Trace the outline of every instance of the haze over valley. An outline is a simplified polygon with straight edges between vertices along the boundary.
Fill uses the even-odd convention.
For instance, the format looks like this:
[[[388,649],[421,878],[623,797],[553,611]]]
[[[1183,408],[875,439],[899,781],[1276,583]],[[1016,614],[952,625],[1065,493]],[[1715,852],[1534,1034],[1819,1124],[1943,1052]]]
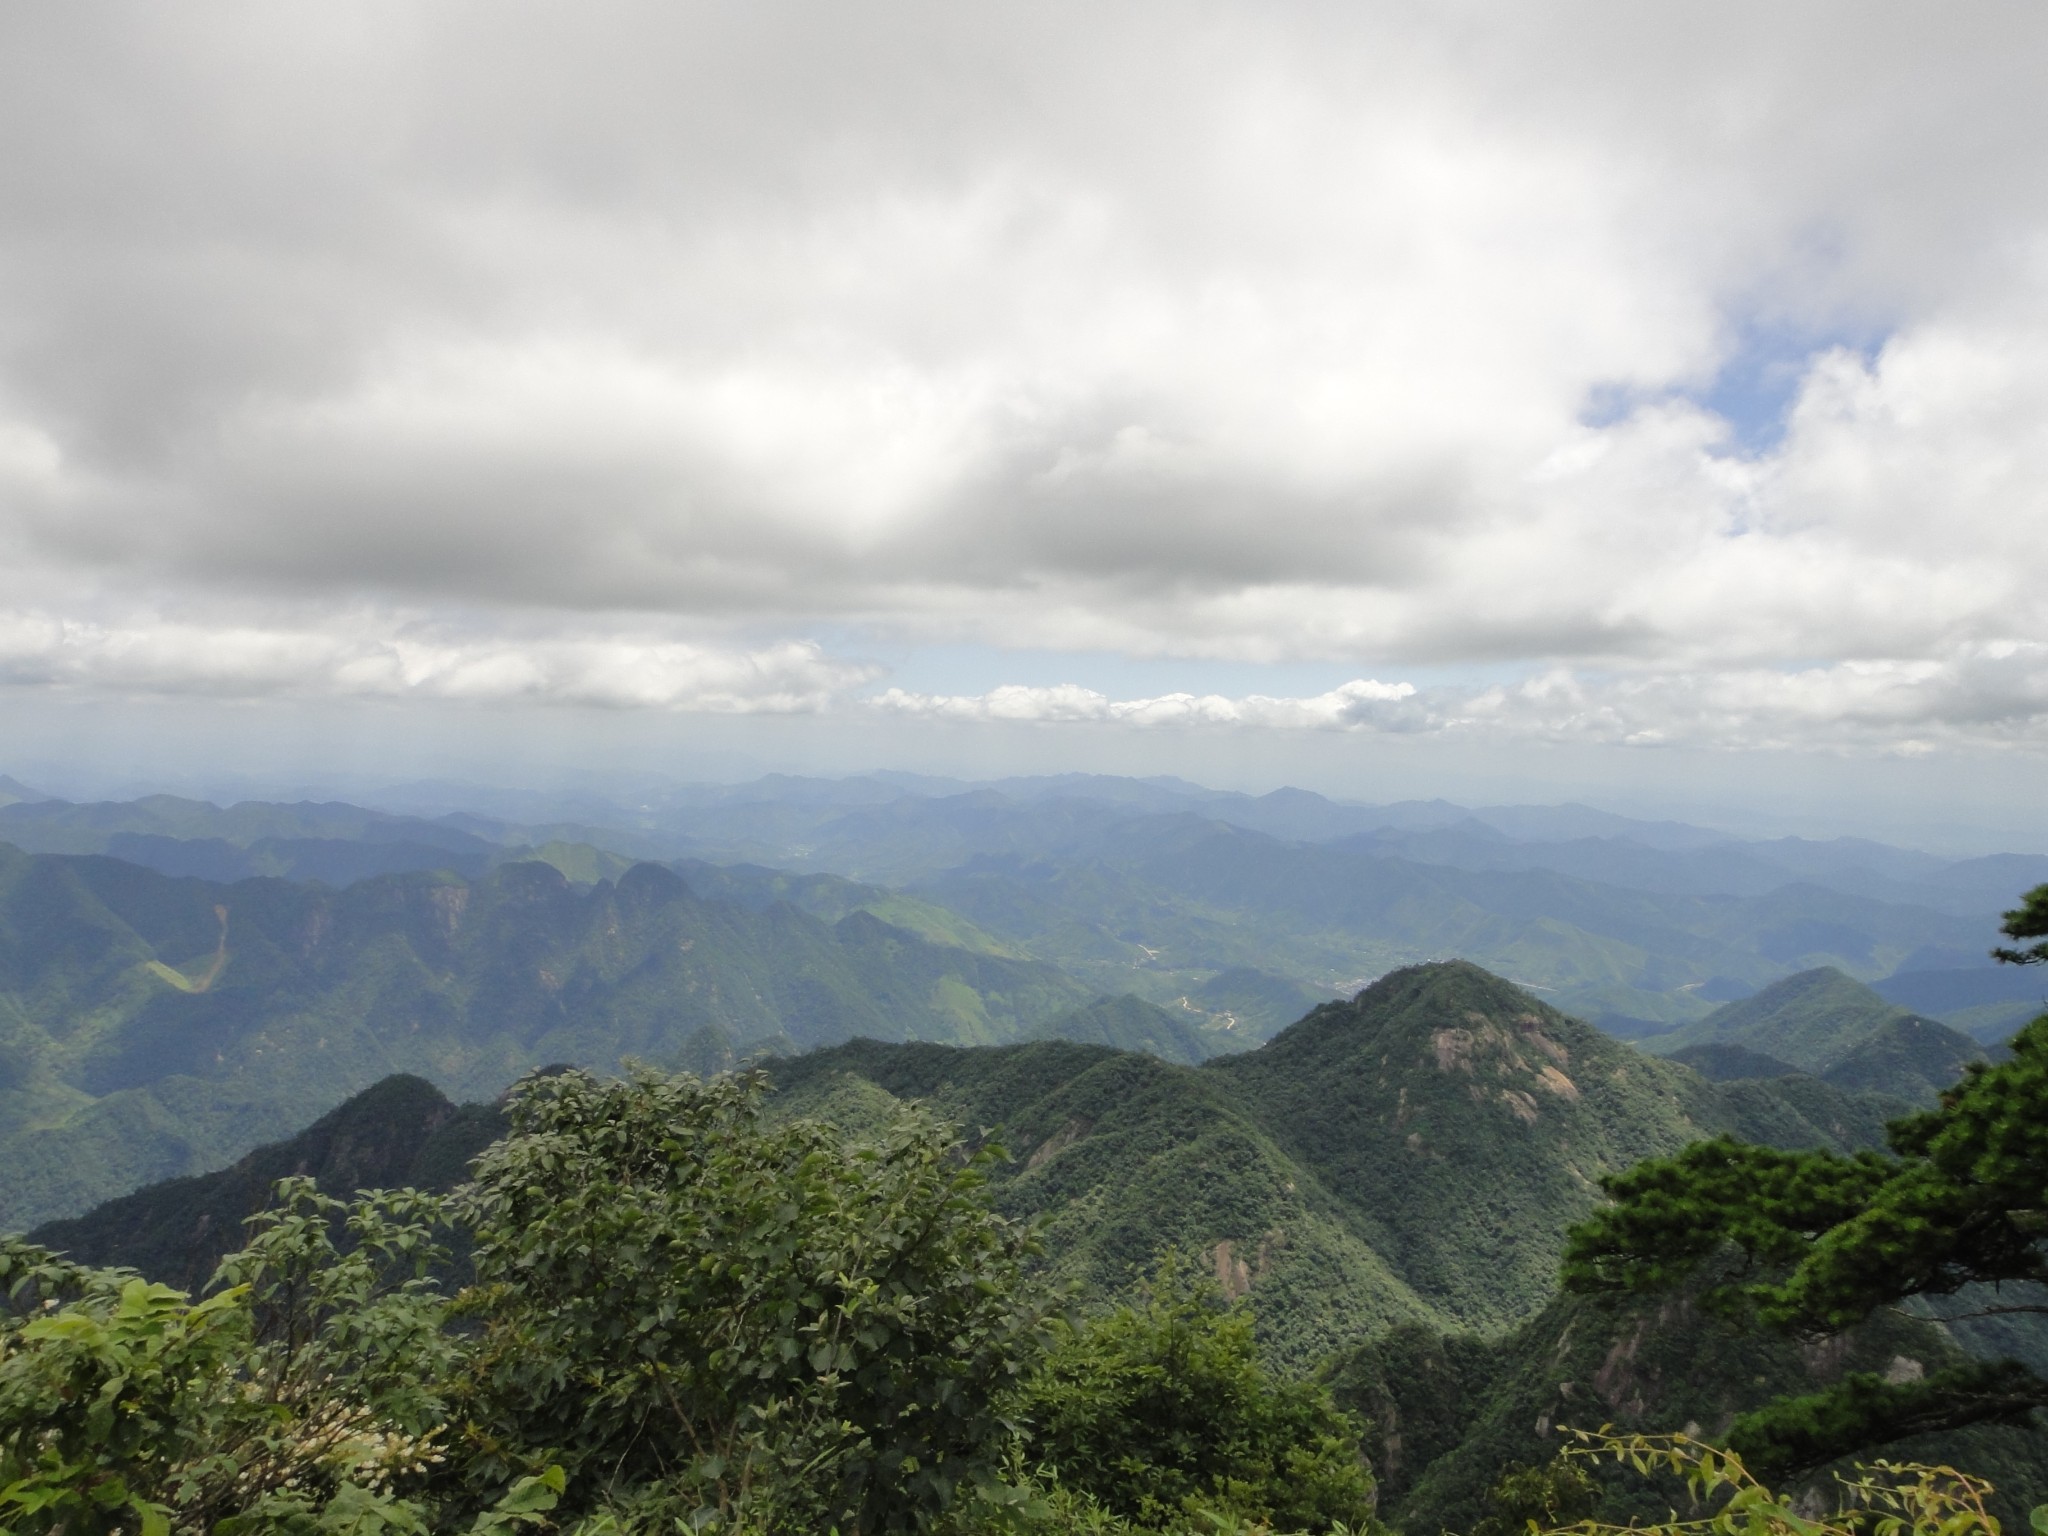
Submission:
[[[420,1074],[458,1098],[487,1097],[551,1061],[615,1072],[628,1058],[701,1069],[865,1038],[990,1046],[1056,1035],[1192,1062],[1255,1047],[1326,999],[1347,999],[1384,973],[1426,961],[1468,959],[1612,1035],[1660,1052],[1716,1038],[1715,1020],[1790,977],[1826,972],[1876,1012],[1924,1018],[1965,1049],[1994,1048],[2044,1005],[2033,973],[1994,966],[1987,941],[2017,890],[2048,881],[2048,856],[1941,857],[1862,840],[1743,840],[1679,822],[1640,822],[1581,806],[1354,805],[1291,789],[1254,797],[1165,781],[1074,775],[973,784],[891,775],[673,786],[660,804],[579,803],[572,819],[525,824],[459,810],[427,815],[334,803],[216,805],[168,796],[79,805],[13,781],[0,808],[8,1004],[0,1141],[17,1171],[0,1209],[18,1223],[68,1215],[143,1181],[208,1169],[307,1122],[393,1070]],[[1832,1063],[1767,1038],[1757,1048],[1811,1073]],[[1932,1088],[1910,1075],[1869,1085],[1915,1098]]]

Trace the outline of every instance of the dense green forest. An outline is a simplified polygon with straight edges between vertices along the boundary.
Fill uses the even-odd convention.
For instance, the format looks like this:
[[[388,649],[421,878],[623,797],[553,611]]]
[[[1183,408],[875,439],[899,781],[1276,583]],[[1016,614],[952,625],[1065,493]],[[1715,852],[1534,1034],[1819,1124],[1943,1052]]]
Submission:
[[[125,1270],[86,1268],[19,1239],[0,1239],[0,1279],[21,1311],[0,1328],[0,1520],[15,1531],[674,1531],[1156,1529],[1201,1516],[1346,1530],[1371,1524],[1375,1499],[1354,1424],[1321,1386],[1263,1368],[1246,1318],[1166,1257],[1132,1303],[1084,1317],[1072,1296],[1026,1274],[1037,1240],[984,1197],[992,1149],[969,1149],[935,1116],[909,1109],[855,1140],[820,1121],[764,1115],[760,1074],[599,1081],[574,1071],[531,1077],[511,1096],[507,1135],[485,1147],[452,1197],[406,1191],[335,1200],[308,1177],[286,1177],[201,1301]]]
[[[1762,1407],[1873,1378],[1941,1382],[1973,1369],[1967,1336],[1888,1311],[1854,1320],[1823,1350],[1708,1307],[1681,1277],[1671,1295],[1556,1294],[1559,1259],[1617,1179],[1716,1135],[1784,1157],[1877,1158],[1903,1102],[1843,1090],[1807,1073],[1717,1083],[1610,1039],[1472,966],[1448,963],[1391,975],[1350,1003],[1324,1006],[1260,1050],[1182,1066],[1141,1053],[1059,1039],[983,1048],[861,1041],[771,1063],[767,1077],[603,1082],[564,1072],[533,1079],[509,1105],[454,1106],[424,1080],[396,1077],[222,1174],[161,1184],[35,1234],[40,1250],[14,1249],[17,1279],[118,1310],[121,1287],[35,1256],[53,1248],[88,1266],[124,1263],[192,1292],[225,1256],[224,1276],[269,1273],[230,1253],[273,1179],[297,1177],[292,1242],[326,1243],[342,1199],[369,1185],[418,1185],[430,1194],[353,1220],[370,1232],[430,1216],[445,1227],[385,1241],[415,1281],[398,1290],[438,1328],[432,1422],[492,1457],[363,1486],[433,1528],[511,1529],[501,1500],[533,1500],[532,1519],[642,1530],[675,1518],[788,1524],[793,1518],[1014,1529],[1175,1529],[1201,1512],[1310,1530],[1376,1521],[1406,1530],[1477,1530],[1501,1519],[1516,1467],[1551,1467],[1564,1425],[1717,1433]],[[1018,1354],[965,1391],[966,1438],[875,1505],[895,1408],[815,1398],[817,1370],[760,1376],[795,1439],[721,1420],[730,1445],[699,1464],[609,1462],[656,1410],[622,1376],[601,1377],[607,1440],[544,1361],[684,1323],[683,1272],[652,1261],[650,1230],[689,1229],[695,1262],[728,1283],[710,1217],[677,1203],[779,1197],[776,1221],[871,1222],[867,1202],[910,1197],[806,1179],[915,1166],[941,1211],[969,1221],[983,1275],[965,1288],[1016,1310],[945,1325],[999,1333]],[[1990,1415],[1887,1447],[1991,1473],[2005,1514],[2048,1489],[2041,1434]],[[1614,1516],[1658,1514],[1669,1489],[1608,1471],[1585,1505]],[[479,1304],[487,1295],[551,1330],[570,1296],[625,1309],[541,1341]],[[497,1337],[521,1360],[516,1380],[480,1385],[476,1339]],[[805,1361],[827,1294],[782,1311]],[[720,1480],[741,1441],[764,1482]],[[496,1168],[502,1205],[490,1226],[476,1203]],[[243,1351],[269,1347],[253,1302]],[[559,1289],[513,1296],[560,1264]],[[357,1516],[323,1505],[292,1516],[311,1522]],[[860,1292],[910,1305],[915,1285]],[[369,1403],[388,1388],[365,1378],[349,1388]],[[844,1270],[846,1229],[822,1242]],[[334,1381],[368,1365],[329,1362]]]
[[[1979,885],[2013,861],[1947,866],[1872,845],[1745,844],[1571,809],[1341,808],[1312,796],[1222,797],[1172,783],[1050,781],[958,794],[788,781],[759,800],[657,809],[635,827],[186,801],[0,804],[0,826],[49,851],[0,850],[0,1217],[16,1311],[0,1339],[1,1530],[773,1529],[1510,1531],[1577,1518],[1656,1518],[1689,1478],[1735,1489],[1692,1440],[1630,1441],[1658,1478],[1576,1457],[1573,1426],[1736,1443],[1804,1509],[1854,1453],[1952,1461],[1998,1484],[1985,1509],[2010,1521],[2048,1489],[2048,1442],[2033,1425],[2048,1341],[2037,1317],[2036,1147],[1983,1129],[2040,1123],[2042,1042],[2002,1023],[2037,983],[1984,980]],[[1778,1293],[1836,1247],[1891,1283],[1801,1311]],[[1359,991],[1339,975],[1448,949],[1493,960],[1528,986],[1462,961],[1399,965]]]
[[[1301,1365],[1336,1342],[1398,1320],[1486,1330],[1527,1321],[1549,1298],[1567,1227],[1595,1208],[1600,1176],[1724,1131],[1770,1146],[1874,1148],[1902,1101],[1842,1091],[1809,1076],[1714,1084],[1571,1020],[1474,966],[1449,962],[1395,974],[1348,1003],[1324,1006],[1259,1050],[1184,1067],[1145,1053],[1055,1039],[987,1049],[862,1040],[771,1062],[771,1115],[828,1120],[855,1136],[917,1104],[1005,1143],[1013,1157],[990,1175],[1003,1210],[1042,1221],[1050,1266],[1099,1293],[1114,1291],[1164,1247],[1206,1254],[1222,1285],[1258,1297],[1261,1338],[1272,1360]],[[382,1182],[419,1182],[415,1160],[489,1131],[484,1107],[459,1111],[420,1079],[394,1078],[346,1104],[289,1145],[253,1155],[225,1175],[170,1182],[37,1234],[68,1248],[168,1275],[179,1248],[136,1246],[200,1194],[249,1202],[281,1171],[321,1174],[338,1154],[361,1158],[375,1146]],[[322,1181],[337,1194],[354,1188],[344,1167]],[[215,1242],[235,1220],[216,1204]]]
[[[1257,1337],[1257,1296],[1233,1304],[1202,1257],[1169,1246],[1110,1295],[1060,1284],[1042,1233],[1001,1209],[996,1148],[963,1141],[926,1108],[872,1105],[861,1132],[777,1106],[762,1074],[602,1082],[574,1071],[534,1076],[486,1120],[466,1124],[426,1085],[398,1080],[301,1141],[329,1180],[359,1179],[378,1127],[414,1133],[395,1153],[409,1172],[445,1176],[447,1157],[486,1142],[453,1194],[322,1195],[315,1177],[287,1176],[200,1302],[127,1271],[85,1267],[13,1238],[0,1251],[0,1272],[21,1311],[0,1336],[0,1503],[11,1530],[934,1530],[1495,1529],[1537,1491],[1576,1490],[1579,1511],[1654,1513],[1668,1486],[1616,1474],[1567,1484],[1556,1435],[1578,1409],[1654,1427],[1727,1420],[1727,1411],[1872,1379],[1938,1383],[1968,1365],[1933,1326],[1895,1318],[1859,1319],[1830,1351],[1772,1343],[1688,1293],[1674,1305],[1566,1297],[1502,1340],[1405,1323],[1309,1372],[1276,1368]],[[1984,1424],[1885,1447],[1995,1471],[2011,1501],[2043,1489],[2039,1432]],[[2023,1038],[2014,1063],[1972,1080],[1980,1101],[2033,1092],[2048,1062],[2048,1026]],[[183,1211],[203,1222],[253,1198],[244,1168],[210,1191],[227,1205]],[[1779,1471],[1797,1478],[1825,1458],[1796,1447]],[[1918,1122],[1939,1131],[1962,1122],[1947,1108]]]

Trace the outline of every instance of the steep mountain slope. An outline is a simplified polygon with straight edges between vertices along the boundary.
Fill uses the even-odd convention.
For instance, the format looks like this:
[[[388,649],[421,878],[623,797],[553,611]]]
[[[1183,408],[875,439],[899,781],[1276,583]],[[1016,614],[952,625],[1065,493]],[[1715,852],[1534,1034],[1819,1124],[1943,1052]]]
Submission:
[[[1971,1038],[1937,1021],[1913,1015],[1833,968],[1818,968],[1782,980],[1747,999],[1726,1005],[1698,1022],[1646,1042],[1646,1049],[1669,1057],[1707,1047],[1733,1047],[1772,1058],[1847,1089],[1892,1094],[1917,1103],[1931,1103],[1940,1090],[1956,1080],[1969,1063],[1985,1059],[1982,1048]]]
[[[832,925],[782,904],[758,909],[698,898],[675,873],[647,864],[581,891],[548,864],[507,864],[472,882],[441,873],[386,876],[337,890],[262,879],[227,885],[169,878],[110,858],[30,856],[0,846],[0,1167],[0,1225],[22,1225],[80,1210],[116,1191],[225,1160],[290,1131],[391,1071],[414,1071],[462,1095],[493,1094],[525,1068],[556,1060],[609,1068],[627,1054],[663,1061],[695,1032],[714,1024],[739,1047],[775,1038],[799,1048],[856,1036],[995,1042],[1088,1001],[1089,993],[1047,965],[933,943],[858,911]]]
[[[1329,1370],[1334,1394],[1368,1424],[1367,1447],[1380,1482],[1383,1515],[1396,1530],[1468,1531],[1492,1510],[1486,1495],[1505,1467],[1540,1465],[1557,1452],[1561,1427],[1721,1434],[1737,1415],[1781,1395],[1815,1391],[1851,1372],[1903,1375],[1932,1373],[1966,1358],[1954,1341],[1930,1322],[1887,1313],[1823,1346],[1738,1328],[1681,1297],[1647,1300],[1559,1296],[1518,1330],[1497,1340],[1408,1326],[1372,1340]],[[2048,1491],[2048,1435],[2024,1426],[1986,1425],[1884,1447],[1887,1457],[1963,1466],[1997,1483],[2000,1516],[2025,1522],[2027,1509]],[[1683,1491],[1618,1470],[1602,1477],[1602,1519],[1659,1521]],[[1830,1474],[1826,1469],[1802,1481],[1825,1492]]]
[[[1043,1219],[1050,1266],[1101,1296],[1116,1293],[1169,1244],[1198,1255],[1232,1294],[1250,1294],[1268,1352],[1301,1367],[1401,1323],[1496,1331],[1527,1321],[1549,1298],[1565,1228],[1594,1207],[1600,1174],[1717,1131],[1781,1145],[1871,1146],[1896,1103],[1843,1093],[1808,1076],[1713,1086],[1686,1068],[1645,1056],[1466,963],[1416,967],[1388,977],[1352,1002],[1326,1005],[1261,1049],[1188,1068],[1147,1055],[1058,1039],[989,1048],[860,1040],[771,1063],[778,1114],[824,1115],[858,1132],[899,1101],[920,1099],[970,1132],[998,1135],[1015,1156],[997,1181],[1006,1208]],[[251,1176],[236,1174],[203,1201],[193,1184],[171,1186],[171,1215],[153,1224],[137,1215],[148,1198],[112,1217],[97,1212],[81,1231],[189,1231],[192,1209],[247,1202]],[[708,1026],[677,1047],[695,1066],[722,1067],[736,1058],[730,1035]],[[303,1146],[247,1166],[327,1158]],[[1124,1001],[1099,1008],[1096,1017],[1147,1016]],[[349,1110],[333,1117],[338,1126],[385,1113]]]
[[[1926,1106],[1934,1103],[1942,1090],[1956,1081],[1970,1064],[1986,1060],[1984,1050],[1971,1038],[1937,1021],[1909,1014],[1889,1019],[1835,1061],[1823,1075],[1828,1082],[1848,1090],[1894,1094]]]
[[[1701,1043],[1731,1043],[1762,1051],[1807,1072],[1820,1074],[1901,1010],[1835,967],[1817,967],[1777,981],[1750,997],[1724,1005],[1702,1019],[1652,1040],[1645,1048],[1659,1054]]]
[[[2036,969],[2005,966],[1975,966],[1904,970],[1873,984],[1873,989],[1890,1002],[1924,1016],[1934,1017],[1986,1045],[2001,1042],[2029,1021],[2048,1011],[2048,981]]]
[[[878,1101],[919,1099],[968,1127],[991,1127],[1016,1158],[999,1179],[999,1199],[1008,1210],[1042,1217],[1051,1268],[1101,1298],[1124,1289],[1169,1244],[1200,1254],[1229,1292],[1257,1297],[1262,1338],[1275,1358],[1303,1366],[1344,1343],[1400,1321],[1437,1318],[1376,1251],[1341,1198],[1292,1161],[1211,1074],[1140,1055],[1055,1042],[985,1051],[858,1042],[773,1066],[788,1113],[819,1114],[857,1127]]]
[[[1725,1041],[1711,1041],[1687,1046],[1664,1053],[1666,1059],[1688,1066],[1711,1081],[1724,1082],[1735,1080],[1781,1077],[1798,1072],[1798,1068],[1773,1056]]]
[[[1549,1295],[1566,1227],[1594,1208],[1600,1174],[1720,1131],[1780,1145],[1872,1146],[1898,1103],[1845,1094],[1811,1078],[1717,1086],[1566,1017],[1479,968],[1455,961],[1396,972],[1348,1003],[1326,1005],[1257,1051],[1216,1058],[1196,1069],[1061,1044],[976,1051],[857,1042],[773,1066],[790,1113],[820,1113],[856,1124],[886,1099],[921,1098],[969,1127],[992,1127],[1018,1159],[1001,1184],[1007,1204],[1048,1216],[1057,1266],[1098,1286],[1112,1286],[1169,1242],[1203,1254],[1229,1288],[1251,1293],[1268,1346],[1282,1359],[1307,1360],[1384,1322],[1410,1319],[1496,1330],[1529,1318]]]
[[[1494,1329],[1523,1318],[1553,1282],[1564,1229],[1593,1207],[1600,1175],[1720,1131],[1781,1145],[1827,1144],[1868,1132],[1855,1112],[1828,1126],[1771,1084],[1752,1085],[1755,1096],[1732,1097],[1692,1073],[1649,1058],[1468,963],[1454,962],[1397,971],[1347,1003],[1325,1005],[1257,1052],[1217,1060],[1208,1066],[1293,1158],[1329,1186],[1369,1197],[1377,1249],[1431,1305],[1471,1326]]]

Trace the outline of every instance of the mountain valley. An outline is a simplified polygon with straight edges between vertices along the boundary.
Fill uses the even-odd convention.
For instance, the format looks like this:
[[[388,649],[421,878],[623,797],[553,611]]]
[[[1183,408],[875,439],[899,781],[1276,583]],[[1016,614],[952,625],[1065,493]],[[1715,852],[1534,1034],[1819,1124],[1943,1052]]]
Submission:
[[[1955,862],[1867,843],[1744,842],[1678,823],[1638,822],[1578,807],[1347,806],[1299,790],[1243,797],[1175,781],[1067,776],[979,785],[890,776],[680,788],[643,805],[521,803],[527,823],[450,809],[424,789],[383,809],[332,802],[209,804],[170,796],[77,805],[16,784],[0,801],[0,861],[0,1152],[18,1171],[0,1194],[0,1221],[41,1222],[150,1180],[214,1166],[308,1121],[391,1071],[417,1072],[457,1098],[486,1093],[542,1062],[708,1064],[865,1038],[983,1045],[1062,1036],[1188,1062],[1256,1046],[1323,1002],[1403,966],[1457,954],[1511,978],[1560,1010],[1724,1076],[1776,1067],[1714,1065],[1688,1049],[1753,1044],[1725,1010],[1823,968],[1859,992],[1858,1009],[1923,1020],[1869,1045],[1859,1062],[1780,1055],[1782,1065],[1922,1101],[1984,1042],[2029,1017],[2031,977],[1973,962],[1996,918],[1989,880],[2023,879],[2035,865],[2017,856]]]

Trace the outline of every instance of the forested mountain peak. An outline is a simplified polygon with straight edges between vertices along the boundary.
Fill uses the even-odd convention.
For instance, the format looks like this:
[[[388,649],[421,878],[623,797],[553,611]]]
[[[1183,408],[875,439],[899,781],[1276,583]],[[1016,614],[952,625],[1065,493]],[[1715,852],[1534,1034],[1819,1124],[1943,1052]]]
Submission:
[[[1686,1055],[1703,1046],[1731,1046],[1761,1054],[1849,1089],[1882,1091],[1927,1102],[1985,1053],[1973,1039],[1942,1023],[1915,1015],[1832,967],[1820,967],[1780,980],[1749,998],[1727,1004],[1696,1023],[1649,1042],[1649,1048],[1667,1055]]]
[[[1380,977],[1349,999],[1323,1004],[1274,1039],[1272,1045],[1361,1028],[1377,1032],[1404,1029],[1424,1020],[1436,1023],[1459,1012],[1532,1020],[1525,1029],[1555,1023],[1581,1030],[1589,1028],[1536,1000],[1526,989],[1468,960],[1456,959],[1402,967]]]
[[[1350,1001],[1323,1005],[1257,1052],[1215,1059],[1201,1070],[1225,1080],[1287,1152],[1333,1190],[1354,1191],[1370,1211],[1379,1250],[1432,1305],[1469,1326],[1496,1327],[1520,1319],[1548,1287],[1563,1229],[1598,1200],[1597,1179],[1641,1158],[1731,1126],[1738,1112],[1695,1073],[1651,1058],[1542,1003],[1520,988],[1466,961],[1408,967],[1385,976]]]
[[[947,1115],[998,1134],[1019,1158],[1004,1185],[1020,1208],[1050,1213],[1064,1266],[1105,1284],[1169,1241],[1205,1254],[1222,1280],[1259,1298],[1271,1337],[1282,1354],[1306,1358],[1344,1328],[1411,1317],[1493,1329],[1525,1319],[1549,1292],[1565,1228],[1596,1205],[1600,1176],[1724,1130],[1783,1145],[1875,1145],[1884,1116],[1904,1107],[1842,1093],[1812,1080],[1715,1086],[1688,1069],[1647,1056],[1465,961],[1396,970],[1349,1001],[1324,1004],[1257,1050],[1214,1058],[1198,1068],[1050,1043],[988,1051],[859,1042],[774,1066],[792,1109],[860,1120],[885,1099],[925,1099]]]
[[[1402,1124],[1421,1115],[1421,1105],[1450,1094],[1496,1110],[1525,1125],[1534,1125],[1546,1113],[1580,1105],[1595,1082],[1644,1086],[1670,1100],[1685,1083],[1618,1041],[1540,1002],[1525,990],[1467,961],[1448,961],[1403,968],[1381,978],[1350,1000],[1323,1004],[1251,1056],[1215,1062],[1216,1070],[1239,1073],[1249,1080],[1319,1082],[1332,1092],[1338,1084],[1358,1099],[1395,1092]]]
[[[1748,998],[1728,1003],[1686,1030],[1703,1038],[1742,1039],[1771,1035],[1785,1047],[1774,1054],[1808,1070],[1820,1070],[1828,1063],[1827,1053],[1842,1041],[1857,1039],[1870,1027],[1903,1011],[1862,983],[1829,965],[1800,972],[1773,983]]]
[[[1015,1156],[1000,1180],[1006,1205],[1044,1216],[1055,1268],[1112,1292],[1169,1243],[1197,1256],[1232,1293],[1252,1295],[1275,1356],[1301,1363],[1369,1330],[1405,1320],[1494,1330],[1528,1318],[1549,1294],[1566,1227],[1596,1206],[1600,1176],[1720,1131],[1783,1145],[1871,1146],[1888,1107],[1810,1079],[1715,1086],[1684,1067],[1646,1056],[1467,962],[1445,962],[1397,970],[1349,1001],[1322,1005],[1262,1048],[1191,1067],[1124,1049],[1178,1022],[1136,998],[1104,999],[1045,1021],[1034,1032],[1070,1036],[992,1048],[860,1040],[772,1063],[779,1114],[826,1116],[854,1130],[886,1118],[901,1101],[924,1101],[974,1137],[997,1137]],[[635,954],[633,904],[673,893],[662,871],[579,897],[546,871],[507,875],[534,899],[578,903],[626,962]],[[322,1124],[390,1121],[378,1104],[407,1096],[390,1087]],[[913,937],[860,913],[841,922],[878,942],[916,947]],[[270,1159],[326,1165],[319,1127]],[[137,1224],[130,1212],[88,1224],[97,1232]],[[793,936],[814,921],[779,907]],[[177,1184],[165,1187],[176,1212],[193,1205]],[[403,1135],[389,1157],[410,1157]],[[244,1177],[230,1198],[247,1201]]]

